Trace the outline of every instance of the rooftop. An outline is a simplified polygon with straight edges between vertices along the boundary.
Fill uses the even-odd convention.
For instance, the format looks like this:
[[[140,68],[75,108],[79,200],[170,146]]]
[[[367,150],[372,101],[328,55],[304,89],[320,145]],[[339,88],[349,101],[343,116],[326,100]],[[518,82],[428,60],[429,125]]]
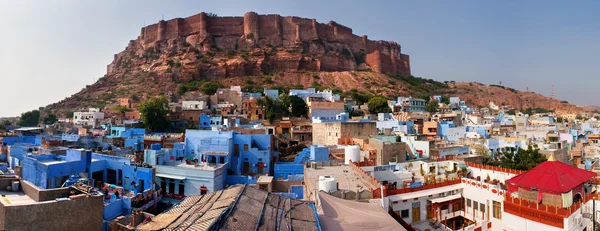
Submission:
[[[184,229],[195,230],[253,230],[257,229],[264,230],[319,230],[314,208],[311,204],[275,195],[256,188],[244,185],[237,185],[229,188],[204,195],[187,196],[181,203],[163,213],[151,218],[151,221],[138,226],[136,230],[159,230],[163,229],[174,230]]]
[[[226,164],[212,164],[200,163],[197,165],[192,164],[188,164],[185,162],[178,161],[174,161],[172,162],[166,162],[166,164],[161,166],[163,166],[178,167],[191,169],[204,170],[215,170],[220,168],[224,166]]]
[[[15,205],[26,205],[38,203],[30,197],[23,192],[21,191],[18,192],[0,191],[1,198],[0,201],[4,206]]]
[[[305,168],[305,184],[308,190],[314,191],[316,186],[315,184],[319,177],[320,176],[330,176],[337,180],[339,189],[354,190],[358,188],[363,189],[370,190],[377,187],[367,180],[363,179],[354,169],[349,166],[323,166],[316,169],[310,168]]]

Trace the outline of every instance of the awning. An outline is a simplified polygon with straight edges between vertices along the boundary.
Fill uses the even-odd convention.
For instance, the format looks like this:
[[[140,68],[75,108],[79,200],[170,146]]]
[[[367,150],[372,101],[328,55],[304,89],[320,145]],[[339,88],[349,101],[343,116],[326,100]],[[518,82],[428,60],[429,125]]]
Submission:
[[[434,203],[440,203],[454,200],[458,199],[462,197],[462,194],[458,193],[460,194],[456,194],[443,197],[431,199],[428,201],[431,201],[432,205]]]
[[[178,180],[184,180],[187,178],[185,177],[180,176],[165,174],[156,174],[157,177],[166,178]]]

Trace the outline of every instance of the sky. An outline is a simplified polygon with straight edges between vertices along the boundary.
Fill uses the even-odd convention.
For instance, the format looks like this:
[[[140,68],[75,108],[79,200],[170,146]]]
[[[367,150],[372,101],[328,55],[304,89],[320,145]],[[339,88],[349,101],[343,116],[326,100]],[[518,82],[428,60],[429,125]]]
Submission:
[[[394,40],[402,46],[402,52],[410,55],[412,75],[443,81],[473,81],[489,84],[501,84],[520,90],[529,90],[550,96],[554,84],[557,98],[579,105],[599,104],[595,95],[600,84],[600,13],[600,1],[491,1],[465,0],[457,1],[351,0],[341,1],[307,0],[299,1],[283,0],[267,1],[231,0],[194,1],[120,0],[84,1],[75,0],[37,1],[18,0],[0,2],[0,117],[11,116],[59,101],[77,92],[106,74],[106,66],[113,60],[113,55],[123,50],[130,40],[136,39],[142,27],[166,19],[191,16],[200,12],[211,12],[223,16],[242,16],[245,12],[252,11],[262,14],[275,14],[313,18],[322,23],[332,20],[353,29],[354,34],[365,35],[374,40]]]

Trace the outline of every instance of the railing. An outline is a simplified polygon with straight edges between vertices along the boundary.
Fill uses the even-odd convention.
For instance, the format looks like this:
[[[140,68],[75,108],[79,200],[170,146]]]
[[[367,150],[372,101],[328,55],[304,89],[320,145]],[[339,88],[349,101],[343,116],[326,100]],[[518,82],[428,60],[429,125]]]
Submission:
[[[350,161],[350,162],[349,166],[359,174],[363,179],[367,180],[375,186],[378,187],[371,190],[375,191],[380,191],[381,183],[376,179],[370,175],[365,172],[361,167],[360,169],[360,162],[358,163]]]
[[[420,187],[414,188],[410,188],[392,189],[384,190],[385,196],[401,194],[415,192],[432,189],[437,188],[454,185],[462,183],[460,178],[458,179],[452,180],[448,180],[443,182],[430,184],[426,184]],[[374,194],[374,199],[375,197],[375,192]]]
[[[526,171],[512,169],[499,167],[495,166],[480,164],[469,162],[464,162],[470,167],[478,168],[482,169],[494,171],[501,172],[518,175],[523,173]]]
[[[567,208],[564,208],[541,204],[538,203],[512,197],[508,195],[505,196],[504,205],[504,212],[544,224],[560,228],[564,228],[564,219],[569,217],[580,209],[583,204],[593,199],[598,200],[598,194],[588,194],[590,195],[585,195],[582,202],[576,203]]]

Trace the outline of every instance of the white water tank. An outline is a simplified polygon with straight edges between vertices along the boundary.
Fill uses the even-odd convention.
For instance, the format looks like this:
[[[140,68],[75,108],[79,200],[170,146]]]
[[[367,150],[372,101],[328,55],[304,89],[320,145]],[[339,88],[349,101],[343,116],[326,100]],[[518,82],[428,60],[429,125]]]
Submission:
[[[345,147],[345,164],[347,165],[351,162],[349,161],[356,162],[360,162],[360,147],[357,145],[350,145]]]
[[[338,182],[334,177],[330,176],[319,176],[319,191],[324,191],[328,193],[334,192],[338,190]]]

